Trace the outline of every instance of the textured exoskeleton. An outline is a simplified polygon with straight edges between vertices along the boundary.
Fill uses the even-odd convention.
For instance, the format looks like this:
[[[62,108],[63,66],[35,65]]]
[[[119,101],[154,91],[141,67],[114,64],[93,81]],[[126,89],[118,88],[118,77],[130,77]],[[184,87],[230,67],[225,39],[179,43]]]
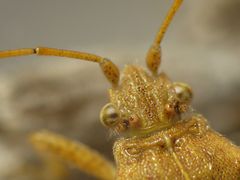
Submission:
[[[113,134],[117,134],[123,137],[115,142],[113,150],[116,163],[116,167],[97,152],[78,142],[73,142],[61,136],[45,131],[35,133],[31,136],[31,140],[35,147],[44,152],[48,152],[67,161],[74,163],[79,169],[100,179],[121,179],[125,180],[158,179],[180,180],[201,179],[216,179],[233,180],[240,179],[240,148],[234,145],[228,140],[210,128],[203,116],[196,113],[191,109],[192,92],[191,88],[186,84],[177,82],[173,82],[163,73],[157,73],[161,62],[161,57],[160,44],[169,25],[174,15],[182,3],[182,0],[175,0],[153,43],[148,52],[146,59],[146,63],[151,73],[138,66],[130,65],[125,67],[121,81],[119,82],[120,73],[117,67],[108,59],[92,54],[81,52],[42,47],[36,48],[21,49],[4,51],[0,51],[0,58],[34,54],[39,55],[66,57],[90,61],[98,63],[106,77],[113,86],[109,91],[110,99],[110,103],[104,106],[100,114],[100,119],[102,124],[112,131]]]

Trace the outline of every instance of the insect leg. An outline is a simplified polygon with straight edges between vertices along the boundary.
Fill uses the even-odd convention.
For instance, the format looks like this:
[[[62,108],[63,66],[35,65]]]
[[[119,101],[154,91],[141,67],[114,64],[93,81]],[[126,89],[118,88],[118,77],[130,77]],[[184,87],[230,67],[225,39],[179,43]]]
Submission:
[[[67,50],[43,47],[37,47],[39,48],[34,48],[18,49],[14,50],[0,51],[0,58],[5,58],[10,57],[21,56],[32,55],[34,54],[39,55],[52,56],[65,57],[94,62],[99,63],[100,66],[104,74],[114,87],[118,85],[119,77],[119,71],[116,65],[111,62],[111,61],[107,59],[93,54],[82,52]]]
[[[180,6],[183,0],[175,0],[168,13],[159,31],[156,36],[152,46],[150,48],[147,54],[146,61],[148,67],[152,72],[155,75],[157,75],[157,72],[161,62],[161,52],[160,45],[166,31],[176,12]]]
[[[81,170],[84,172],[94,176],[101,179],[110,180],[114,179],[115,173],[115,168],[112,163],[105,159],[104,157],[94,150],[91,149],[85,145],[80,143],[71,141],[59,135],[49,132],[45,131],[41,131],[33,134],[30,136],[30,140],[32,144],[33,144],[35,148],[42,152],[49,153],[56,156],[61,158],[66,161],[74,164]]]

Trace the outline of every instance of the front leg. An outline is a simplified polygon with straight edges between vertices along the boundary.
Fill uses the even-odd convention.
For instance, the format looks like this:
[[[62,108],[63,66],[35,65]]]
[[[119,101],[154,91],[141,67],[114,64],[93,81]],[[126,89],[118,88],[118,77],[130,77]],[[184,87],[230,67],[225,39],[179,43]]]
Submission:
[[[66,161],[74,164],[82,171],[96,177],[97,178],[106,180],[110,180],[114,179],[115,175],[115,168],[113,164],[106,159],[100,154],[96,151],[91,149],[85,145],[78,142],[71,141],[67,139],[62,136],[49,132],[45,131],[41,131],[31,135],[30,139],[35,148],[41,151],[41,152],[50,153],[59,157]]]

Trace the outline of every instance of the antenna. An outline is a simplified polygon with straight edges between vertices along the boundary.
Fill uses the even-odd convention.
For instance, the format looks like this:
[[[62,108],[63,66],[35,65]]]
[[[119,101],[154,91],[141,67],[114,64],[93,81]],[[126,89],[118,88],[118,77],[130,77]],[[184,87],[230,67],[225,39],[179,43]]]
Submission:
[[[183,1],[184,0],[175,0],[170,9],[163,23],[154,40],[154,41],[147,54],[146,61],[148,67],[152,72],[155,75],[157,75],[157,72],[161,62],[161,50],[160,45],[163,38],[167,29],[173,18]]]
[[[0,51],[0,58],[4,58],[11,57],[19,56],[34,55],[32,54],[40,55],[51,56],[66,57],[71,58],[88,61],[99,63],[100,66],[103,72],[106,77],[115,88],[118,84],[119,80],[119,72],[118,67],[109,60],[107,59],[93,54],[82,52],[67,50],[51,48],[43,47],[37,47],[39,48],[34,48],[18,49],[14,50]]]

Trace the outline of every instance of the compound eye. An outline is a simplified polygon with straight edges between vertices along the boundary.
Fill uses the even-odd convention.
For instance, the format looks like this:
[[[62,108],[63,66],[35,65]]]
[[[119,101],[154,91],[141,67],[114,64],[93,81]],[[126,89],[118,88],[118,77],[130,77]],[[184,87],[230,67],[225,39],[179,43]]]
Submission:
[[[174,83],[173,84],[174,88],[178,98],[179,99],[181,103],[185,103],[189,104],[191,102],[193,95],[192,90],[190,86],[184,83],[176,82]]]
[[[109,103],[105,105],[102,109],[100,113],[100,120],[103,125],[109,128],[114,127],[119,121],[120,120],[118,111],[117,110],[113,104]]]

